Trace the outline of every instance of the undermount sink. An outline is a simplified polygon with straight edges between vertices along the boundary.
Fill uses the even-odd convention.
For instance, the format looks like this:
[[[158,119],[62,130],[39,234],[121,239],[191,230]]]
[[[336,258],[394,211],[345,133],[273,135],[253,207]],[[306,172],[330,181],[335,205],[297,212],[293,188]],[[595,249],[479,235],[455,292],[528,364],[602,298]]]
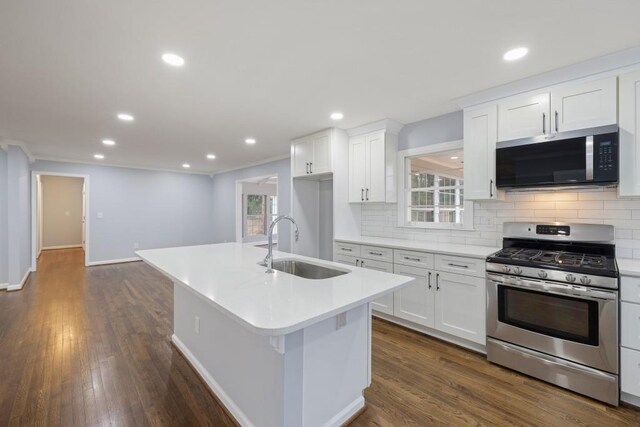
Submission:
[[[293,259],[277,259],[272,261],[272,268],[285,273],[308,279],[317,280],[331,278],[349,273],[351,271],[338,269],[310,263],[301,260]],[[266,263],[263,262],[259,264],[266,267]]]

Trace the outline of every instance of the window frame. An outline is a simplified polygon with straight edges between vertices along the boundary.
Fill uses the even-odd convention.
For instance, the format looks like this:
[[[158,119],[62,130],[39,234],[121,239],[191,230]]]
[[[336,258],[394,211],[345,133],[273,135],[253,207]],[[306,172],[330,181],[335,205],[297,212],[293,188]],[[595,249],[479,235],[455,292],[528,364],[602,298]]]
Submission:
[[[399,151],[397,159],[397,169],[399,176],[397,183],[397,192],[398,196],[397,207],[397,223],[398,227],[418,229],[464,230],[473,230],[473,201],[465,199],[463,203],[464,214],[462,223],[417,223],[410,221],[408,214],[408,197],[411,193],[411,188],[407,186],[408,182],[407,168],[408,160],[414,157],[424,155],[435,154],[440,152],[463,149],[463,140],[456,140],[447,142],[435,144]],[[464,190],[464,182],[462,188]]]

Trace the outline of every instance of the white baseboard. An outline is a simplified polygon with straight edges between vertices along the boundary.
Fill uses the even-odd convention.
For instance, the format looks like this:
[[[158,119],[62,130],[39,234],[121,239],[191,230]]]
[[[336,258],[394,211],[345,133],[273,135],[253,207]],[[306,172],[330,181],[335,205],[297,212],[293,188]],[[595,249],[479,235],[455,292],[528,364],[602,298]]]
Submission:
[[[175,334],[173,334],[171,340],[172,342],[189,362],[201,378],[203,379],[210,389],[241,426],[254,426],[246,416],[235,403],[226,393],[222,388],[213,378],[205,368]]]
[[[349,420],[362,409],[365,405],[365,400],[363,396],[360,396],[341,411],[329,420],[323,427],[339,427]]]
[[[24,285],[26,282],[28,278],[31,273],[31,268],[29,268],[22,279],[19,284],[12,285],[8,285],[6,289],[8,290],[6,291],[15,291],[23,289]]]
[[[41,250],[50,250],[65,249],[78,248],[82,248],[82,244],[78,244],[74,245],[66,245],[52,246],[42,247]]]
[[[8,287],[8,283],[0,283],[0,290],[6,290]]]
[[[629,394],[630,393],[621,392],[620,400],[626,403],[633,405],[637,407],[640,407],[640,397]]]
[[[97,266],[102,265],[115,264],[133,262],[141,261],[142,260],[138,257],[134,257],[130,258],[115,259],[99,261],[94,261],[87,263],[87,266]]]

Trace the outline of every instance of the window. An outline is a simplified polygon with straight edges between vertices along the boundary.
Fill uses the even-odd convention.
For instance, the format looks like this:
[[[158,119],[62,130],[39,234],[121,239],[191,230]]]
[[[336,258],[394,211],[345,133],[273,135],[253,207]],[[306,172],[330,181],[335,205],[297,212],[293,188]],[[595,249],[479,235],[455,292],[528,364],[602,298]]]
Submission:
[[[277,196],[272,196],[257,194],[249,194],[244,196],[245,212],[245,226],[243,232],[243,237],[262,236],[266,235],[270,224],[277,215]],[[278,233],[274,228],[274,236]]]
[[[464,179],[463,170],[464,160],[461,142],[453,142],[404,151],[399,153],[404,178],[401,183],[399,206],[399,226],[434,228],[470,228],[470,224],[465,225],[465,217],[474,218],[471,212],[472,204],[464,201]]]

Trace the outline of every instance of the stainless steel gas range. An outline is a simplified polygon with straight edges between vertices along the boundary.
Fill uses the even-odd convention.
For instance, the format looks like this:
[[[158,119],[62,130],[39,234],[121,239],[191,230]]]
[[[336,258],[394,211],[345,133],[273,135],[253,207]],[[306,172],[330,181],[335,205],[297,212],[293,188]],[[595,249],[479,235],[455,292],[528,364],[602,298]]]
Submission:
[[[566,224],[504,223],[503,249],[488,257],[486,266],[487,288],[487,356],[490,361],[613,405],[619,405],[619,324],[618,271],[615,259],[614,226],[591,224]]]

